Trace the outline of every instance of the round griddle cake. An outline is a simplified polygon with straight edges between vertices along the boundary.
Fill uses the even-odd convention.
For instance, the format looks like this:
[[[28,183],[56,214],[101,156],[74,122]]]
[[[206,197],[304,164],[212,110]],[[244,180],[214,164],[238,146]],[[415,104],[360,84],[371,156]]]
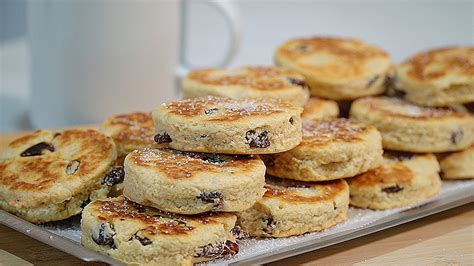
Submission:
[[[285,237],[295,235],[300,235],[309,232],[320,231],[332,226],[346,219],[349,201],[349,188],[346,182],[342,180],[314,183],[296,181],[279,179],[271,177],[267,177],[266,191],[262,199],[257,202],[253,207],[242,212],[238,213],[238,222],[242,227],[246,231],[252,236],[261,237]]]
[[[184,152],[168,149],[146,149],[130,153],[125,159],[125,168],[124,195],[136,202],[170,212],[184,214],[193,214],[211,211],[242,211],[252,206],[264,193],[265,166],[258,156],[219,155],[215,154]]]
[[[391,66],[391,60],[386,52],[375,46],[353,39],[330,37],[314,37],[289,40],[277,49],[275,55],[275,60],[276,64],[296,71],[302,74],[310,87],[311,95],[337,100],[346,100],[353,99],[364,96],[373,95],[382,93],[385,89],[384,83]]]
[[[350,117],[363,123],[372,125],[376,127],[382,135],[383,147],[387,149],[410,152],[440,152],[460,150],[469,147],[474,141],[474,116],[468,113],[455,111],[449,108],[422,107],[411,104],[401,99],[384,97],[368,97],[354,101],[351,107],[350,113]]]
[[[441,169],[443,179],[474,179],[474,144],[466,149],[461,151],[449,153],[437,154],[438,159]]]
[[[329,100],[322,99],[317,97],[311,97],[306,103],[304,107],[303,113],[301,115],[302,119],[319,119],[329,117],[337,117],[339,114],[339,108],[337,102]]]
[[[153,118],[157,134],[154,139],[159,143],[168,143],[171,148],[185,151],[226,153],[231,154],[256,154],[275,153],[291,149],[301,141],[301,116],[302,108],[272,99],[235,99],[210,96],[199,98],[169,102],[158,107],[153,113]]]
[[[93,201],[83,211],[81,224],[82,230],[81,242],[84,246],[117,259],[127,264],[154,265],[185,265],[219,258],[232,256],[238,252],[238,247],[231,232],[235,225],[236,215],[227,213],[213,213],[191,216],[182,216],[168,213],[155,209],[142,206],[122,197]]]
[[[348,179],[351,197],[351,205],[363,208],[378,209],[398,208],[410,205],[438,194],[441,188],[441,181],[439,175],[439,165],[434,155],[430,154],[417,154],[387,152],[384,156],[384,161],[380,167],[370,170],[353,178]]]
[[[147,112],[133,112],[135,113],[122,114],[111,116],[106,119],[101,126],[101,131],[113,138],[116,145],[119,158],[134,150],[152,146],[156,144],[153,139],[155,130],[153,124],[151,113]]]
[[[303,136],[302,141],[298,146],[291,150],[286,152],[275,154],[262,156],[267,166],[267,173],[278,177],[306,181],[322,181],[354,176],[378,165],[382,157],[382,149],[380,133],[373,127],[364,125],[355,121],[343,118],[327,118],[319,120],[303,120]]]
[[[445,106],[462,103],[466,103],[474,101],[474,47],[448,47],[430,50],[418,53],[413,56],[397,67],[396,84],[397,89],[405,92],[405,99],[417,104],[429,106]]]
[[[104,179],[116,159],[116,150],[112,139],[98,131],[90,129],[73,129],[57,133],[45,130],[39,130],[11,142],[3,153],[0,163],[0,206],[4,209],[28,220],[37,223],[65,219],[81,212],[81,204],[89,198],[95,198],[106,197],[112,183],[104,181]]]
[[[183,94],[183,98],[192,98],[206,96],[210,95],[227,97],[236,99],[253,98],[272,98],[284,100],[298,106],[303,106],[309,97],[309,88],[304,81],[304,77],[296,72],[288,69],[276,67],[250,66],[230,70],[222,69],[203,69],[190,72],[182,82]]]

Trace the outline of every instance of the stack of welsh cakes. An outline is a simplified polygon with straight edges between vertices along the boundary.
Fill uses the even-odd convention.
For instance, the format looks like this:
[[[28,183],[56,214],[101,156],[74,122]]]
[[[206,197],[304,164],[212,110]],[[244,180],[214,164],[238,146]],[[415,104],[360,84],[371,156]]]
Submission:
[[[246,134],[240,136],[227,133],[222,135],[228,141],[233,142],[244,136],[255,136],[256,145],[248,141],[240,148],[224,152],[238,153],[248,149],[250,153],[259,154],[266,166],[265,190],[263,196],[250,207],[237,213],[239,226],[252,237],[284,237],[322,230],[346,219],[349,202],[349,187],[345,181],[339,180],[320,183],[311,182],[298,175],[297,157],[286,162],[277,162],[274,158],[297,152],[307,141],[308,133],[318,133],[308,122],[314,117],[337,116],[338,111],[336,103],[315,98],[311,100],[312,106],[305,111],[302,126],[300,120],[300,112],[285,117],[282,121],[282,127],[298,128],[297,132],[279,133],[269,127],[278,125],[272,118],[274,112],[271,107],[263,111],[261,119],[269,124],[245,123]],[[184,97],[203,97],[207,94],[223,97],[231,97],[237,101],[249,101],[248,97],[260,101],[267,101],[275,99],[280,102],[286,102],[295,106],[306,106],[309,98],[309,88],[304,80],[304,76],[295,71],[278,67],[245,67],[231,70],[217,69],[192,71],[183,82]],[[363,162],[355,167],[368,167],[372,162],[380,160],[382,152],[380,135],[377,135],[374,150],[367,162]],[[342,128],[359,126],[359,124],[333,118],[323,122],[329,128],[334,124]],[[281,174],[273,169],[287,170],[294,175]],[[377,134],[375,127],[361,134]],[[284,149],[277,150],[271,147],[287,143]],[[314,160],[306,154],[302,160],[308,162]],[[236,120],[231,126],[222,128],[227,132],[236,124]],[[347,153],[353,152],[359,147],[349,147]],[[212,150],[214,145],[202,149],[201,151]],[[318,179],[323,180],[339,179],[342,177]],[[203,98],[194,98],[188,101],[198,101]]]
[[[326,37],[311,38],[290,40],[278,48],[275,57],[276,64],[296,71],[304,75],[312,95],[337,101],[343,115],[349,116],[352,120],[377,129],[381,136],[384,155],[378,166],[369,170],[361,168],[361,173],[347,179],[350,187],[351,205],[363,208],[382,209],[406,206],[435,195],[440,191],[441,184],[439,176],[440,166],[443,178],[448,179],[474,178],[474,155],[473,151],[474,135],[474,119],[472,113],[467,112],[463,104],[468,105],[474,101],[474,47],[453,47],[428,51],[417,54],[400,65],[393,65],[386,52],[376,47],[357,40]],[[308,158],[308,149],[297,149],[305,147],[304,142],[297,148],[292,151],[293,155],[279,155],[269,161],[272,164],[279,161],[284,164],[275,163],[275,170],[267,164],[269,173],[285,175],[290,178],[304,178],[318,173],[313,165],[318,162],[312,158],[308,161],[302,160]],[[329,176],[339,172],[342,153],[332,154],[325,152],[329,170],[325,174]],[[348,171],[354,168],[345,166],[343,170]],[[357,159],[357,157],[345,156],[346,159]],[[365,156],[371,154],[366,152],[357,156]],[[299,154],[298,159],[294,160],[295,154]],[[306,130],[303,122],[303,135]],[[300,167],[287,167],[296,164]],[[305,179],[315,181],[318,179]]]
[[[11,142],[0,159],[0,207],[32,222],[41,223],[65,219],[82,212],[82,245],[129,264],[183,265],[230,257],[238,252],[240,238],[288,237],[324,230],[347,219],[349,205],[360,208],[385,209],[409,206],[438,194],[441,188],[441,179],[465,179],[474,177],[474,118],[472,114],[474,95],[474,48],[454,47],[419,53],[398,66],[393,64],[386,52],[377,47],[358,40],[328,37],[289,40],[277,49],[275,55],[276,66],[257,66],[232,69],[204,69],[190,72],[182,83],[184,99],[162,104],[152,111],[117,115],[107,118],[99,130],[75,129],[58,132],[40,130]]]
[[[290,150],[301,142],[301,108],[288,103],[272,99],[238,99],[211,96],[164,103],[152,113],[156,132],[153,145],[128,153],[123,162],[125,173],[123,185],[123,196],[113,199],[92,201],[84,210],[82,217],[83,236],[82,243],[86,246],[104,253],[127,263],[155,263],[178,264],[193,263],[231,256],[237,253],[239,249],[236,239],[246,235],[240,226],[235,226],[238,213],[246,211],[262,199],[265,192],[265,165],[257,154],[271,154]],[[102,128],[110,128],[107,121]],[[117,132],[110,130],[113,138]],[[117,120],[116,116],[106,121]]]

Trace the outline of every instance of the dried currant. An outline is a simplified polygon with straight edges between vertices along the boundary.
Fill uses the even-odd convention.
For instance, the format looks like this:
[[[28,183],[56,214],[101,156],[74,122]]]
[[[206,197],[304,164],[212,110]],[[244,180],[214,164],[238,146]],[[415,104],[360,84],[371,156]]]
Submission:
[[[414,154],[405,152],[397,151],[391,151],[389,152],[385,152],[391,160],[392,159],[400,161],[409,160],[414,156]]]
[[[200,155],[198,153],[183,151],[173,151],[175,154],[188,157],[192,158],[196,158]]]
[[[134,240],[132,239],[138,240],[141,244],[141,245],[145,246],[149,245],[153,243],[149,238],[145,237],[138,236],[137,234],[134,234],[131,238],[130,240]]]
[[[370,79],[367,83],[366,88],[370,88],[379,78],[380,77],[379,75],[375,75],[374,77]]]
[[[405,97],[406,93],[405,91],[394,88],[392,88],[387,92],[389,92],[388,95],[389,96],[403,99]]]
[[[266,166],[269,167],[275,166],[276,157],[272,155],[264,155],[266,156],[262,156],[262,158]]]
[[[390,193],[396,193],[403,190],[403,188],[398,186],[399,185],[397,185],[388,187],[382,189],[383,192]]]
[[[215,192],[202,192],[197,198],[206,203],[212,203],[214,208],[214,209],[218,209],[222,207],[224,202],[224,197],[222,193],[221,192],[217,192],[213,191]]]
[[[290,116],[289,123],[293,125],[294,124],[294,120],[292,116],[291,118]]]
[[[90,200],[92,199],[88,198],[83,201],[82,202],[80,208],[83,209],[92,201]]]
[[[309,87],[304,80],[297,79],[289,77],[287,77],[288,82],[294,85],[295,85],[299,86],[305,89],[309,89]]]
[[[276,226],[276,221],[271,217],[264,217],[263,219],[262,217],[263,224],[264,222],[264,226],[261,230],[268,234],[271,234],[273,230]]]
[[[115,243],[113,237],[115,234],[113,230],[108,223],[107,225],[103,223],[102,223],[99,228],[97,239],[94,235],[92,235],[92,239],[96,244],[104,246],[108,246],[114,249],[116,248]]]
[[[245,135],[246,140],[251,148],[265,148],[270,146],[270,142],[267,131],[263,131],[259,134],[254,130],[250,130],[246,132],[246,137]]]
[[[463,129],[459,129],[455,131],[451,134],[451,140],[452,144],[457,144],[462,141],[464,134]]]
[[[231,233],[235,236],[235,238],[239,239],[248,238],[249,236],[249,234],[243,230],[240,226],[235,226],[231,229]]]
[[[288,187],[295,188],[311,188],[311,186],[303,183],[301,182],[302,183],[298,182],[292,182],[292,184],[290,185],[288,185]]]
[[[216,164],[221,165],[226,163],[226,160],[223,158],[219,156],[215,155],[204,155],[202,158],[203,161],[213,164]]]
[[[296,46],[295,45],[295,50],[298,52],[305,53],[309,51],[309,47],[307,45],[301,44]]]
[[[228,258],[238,253],[239,249],[238,245],[234,242],[227,240],[225,243],[211,244],[201,247],[201,251],[197,254],[196,253],[195,257],[202,257],[211,259],[224,258]]]
[[[395,75],[393,74],[387,74],[385,78],[384,83],[385,88],[393,88],[395,84]]]
[[[219,109],[217,108],[211,108],[209,109],[205,109],[204,112],[206,115],[211,115],[217,112],[218,112]]]
[[[227,240],[224,245],[224,249],[222,253],[222,255],[224,258],[228,258],[233,256],[239,252],[239,247],[237,243]]]
[[[53,145],[52,147],[52,144],[45,142],[41,142],[39,143],[34,145],[30,147],[24,151],[20,154],[21,157],[36,156],[42,155],[44,150],[49,150],[50,152],[54,152],[55,150]]]
[[[172,142],[172,140],[168,133],[164,132],[162,133],[158,133],[158,134],[154,136],[154,141],[158,143],[159,144],[168,143]]]
[[[104,178],[102,184],[104,184],[108,186],[113,186],[113,185],[122,183],[124,180],[124,178],[125,174],[123,166],[114,166]]]

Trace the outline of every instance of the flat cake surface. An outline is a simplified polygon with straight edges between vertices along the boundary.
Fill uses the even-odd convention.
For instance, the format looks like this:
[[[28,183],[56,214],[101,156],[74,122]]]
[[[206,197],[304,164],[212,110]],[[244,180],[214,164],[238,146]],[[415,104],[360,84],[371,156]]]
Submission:
[[[327,100],[316,97],[311,97],[305,104],[303,113],[300,115],[304,119],[319,119],[327,117],[337,117],[339,114],[339,108],[337,102],[331,100]]]
[[[170,212],[184,214],[195,214],[210,211],[218,211],[235,212],[244,210],[252,206],[264,194],[265,166],[262,160],[256,155],[224,155],[220,154],[185,152],[168,149],[145,149],[132,152],[126,158],[124,163],[125,167],[124,195],[136,202]]]
[[[359,40],[333,37],[315,37],[311,38],[292,39],[278,48],[276,52],[276,60],[290,65],[304,73],[318,77],[318,79],[336,81],[338,80],[343,81],[372,77],[377,74],[384,73],[390,66],[390,59],[387,53],[381,49],[375,46],[367,44]]]
[[[15,140],[4,150],[0,164],[0,199],[17,208],[32,208],[51,203],[59,203],[70,199],[76,195],[91,190],[110,168],[116,157],[115,145],[111,139],[98,131],[90,129],[72,129],[57,133],[45,130],[39,130]]]
[[[285,68],[265,66],[249,66],[233,69],[203,69],[191,71],[182,82],[183,94],[183,98],[192,98],[213,95],[233,98],[237,99],[252,98],[273,98],[282,100],[302,107],[309,97],[309,88],[305,82],[303,76],[294,71]]]
[[[439,88],[446,87],[453,83],[462,84],[474,84],[474,47],[448,47],[444,48],[440,48],[418,53],[401,64],[397,69],[397,76],[407,82],[410,82],[422,84],[431,84]]]
[[[219,97],[209,96],[198,98],[178,101],[174,101],[161,105],[159,109],[161,112],[186,119],[192,119],[196,122],[208,122],[231,123],[238,121],[246,120],[250,118],[261,118],[270,116],[274,114],[288,113],[289,110],[296,110],[301,111],[301,107],[296,107],[287,103],[272,99],[258,100],[260,99],[242,99],[238,100],[225,97]]]
[[[249,209],[238,213],[238,224],[252,236],[259,237],[285,237],[323,230],[341,222],[346,219],[349,201],[349,188],[345,180],[337,180],[329,182],[323,182],[313,183],[288,180],[283,180],[268,176],[265,187],[266,191],[262,199]]]
[[[471,116],[468,113],[458,112],[450,108],[438,107],[424,107],[413,104],[398,98],[380,97],[368,97],[363,99],[358,100],[360,106],[370,110],[371,111],[379,113],[387,117],[393,116],[394,117],[405,118],[415,120],[436,120],[446,118],[466,118]]]
[[[432,154],[415,154],[399,152],[386,151],[382,165],[347,180],[351,191],[351,204],[356,207],[375,209],[386,209],[403,207],[431,197],[438,194],[441,188],[441,181],[438,173],[440,168],[435,156]]]
[[[262,162],[258,156],[250,155],[229,155],[206,153],[183,152],[171,149],[145,149],[132,152],[127,160],[136,167],[142,168],[150,173],[158,173],[162,178],[173,179],[204,179],[213,174],[222,174],[223,170],[227,173],[231,173],[235,175],[239,175],[262,167]]]
[[[374,128],[349,119],[341,118],[324,118],[326,119],[304,121],[302,126],[303,138],[301,145],[306,147],[311,146],[323,146],[326,144],[332,144],[336,142],[341,143],[351,143],[363,141],[363,136],[374,130]]]
[[[264,154],[280,152],[291,149],[301,141],[301,113],[303,108],[275,99],[234,99],[223,97],[209,96],[178,101],[173,101],[163,104],[153,111],[153,118],[156,131],[155,141],[161,144],[166,144],[173,149],[185,151],[230,154]]]
[[[400,91],[405,99],[416,104],[426,106],[435,106],[444,107],[472,102],[474,101],[474,47],[445,47],[419,52],[398,66],[396,68],[396,75],[394,81],[394,87],[395,91]]]
[[[421,107],[398,98],[380,97],[368,97],[358,99],[351,104],[350,114],[350,118],[376,127],[382,135],[383,146],[385,149],[418,153],[427,153],[455,151],[461,150],[470,146],[474,141],[474,116],[467,112],[459,112],[451,108],[443,107]]]
[[[235,215],[228,213],[213,213],[198,215],[191,215],[187,216],[165,212],[138,204],[130,200],[123,196],[116,198],[100,200],[96,200],[90,203],[87,207],[89,213],[96,216],[100,221],[109,222],[118,222],[122,221],[126,223],[132,223],[136,226],[138,226],[150,236],[163,235],[167,235],[177,237],[191,234],[207,225],[223,224],[231,230],[235,221]]]
[[[230,257],[236,254],[239,248],[232,233],[236,219],[235,214],[225,213],[209,213],[200,215],[188,216],[177,215],[146,207],[131,201],[121,195],[120,197],[92,201],[84,210],[81,223],[82,231],[81,243],[87,247],[110,256],[128,264],[155,265],[159,264],[170,265],[190,265],[194,263],[225,257]]]
[[[326,201],[332,201],[334,198],[347,190],[347,183],[343,180],[320,182],[302,182],[294,180],[272,178],[268,178],[265,187],[266,191],[264,195],[264,200],[271,200],[282,201],[288,204],[311,204]]]
[[[303,120],[302,131],[303,135],[301,143],[293,149],[286,152],[275,154],[261,156],[267,167],[267,173],[281,178],[305,181],[325,181],[354,176],[378,165],[382,157],[383,152],[380,134],[375,127],[363,124],[353,120],[342,118],[325,118],[321,119],[311,119]]]
[[[463,150],[457,152],[437,154],[438,160],[440,164],[443,179],[474,179],[474,142],[471,146]]]
[[[294,89],[301,90],[304,85],[304,77],[296,72],[288,69],[277,67],[244,67],[230,70],[220,69],[205,69],[192,71],[187,78],[205,85],[211,85],[220,86],[219,88],[230,86],[240,86],[245,87],[246,90],[253,90],[274,91],[288,89]]]
[[[155,131],[152,116],[150,112],[133,112],[135,113],[121,114],[112,116],[106,119],[101,126],[101,131],[113,138],[120,156],[125,155],[133,150],[148,147],[152,147],[155,143],[153,139]]]

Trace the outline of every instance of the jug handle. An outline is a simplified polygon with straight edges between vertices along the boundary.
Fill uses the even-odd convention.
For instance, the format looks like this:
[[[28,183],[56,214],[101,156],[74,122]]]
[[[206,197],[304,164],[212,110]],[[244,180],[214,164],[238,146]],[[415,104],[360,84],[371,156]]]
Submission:
[[[227,27],[230,33],[230,42],[226,52],[217,64],[215,64],[215,67],[226,67],[230,63],[237,53],[240,47],[241,41],[241,27],[240,18],[235,0],[217,0],[213,1],[206,1],[204,2],[214,6],[222,14],[227,24]],[[189,72],[191,65],[187,61],[185,57],[185,49],[186,33],[185,29],[186,25],[186,20],[188,17],[188,6],[187,4],[188,0],[184,0],[182,8],[181,43],[179,59],[179,65],[176,71],[177,85],[176,87],[179,91],[179,84],[182,78]]]

